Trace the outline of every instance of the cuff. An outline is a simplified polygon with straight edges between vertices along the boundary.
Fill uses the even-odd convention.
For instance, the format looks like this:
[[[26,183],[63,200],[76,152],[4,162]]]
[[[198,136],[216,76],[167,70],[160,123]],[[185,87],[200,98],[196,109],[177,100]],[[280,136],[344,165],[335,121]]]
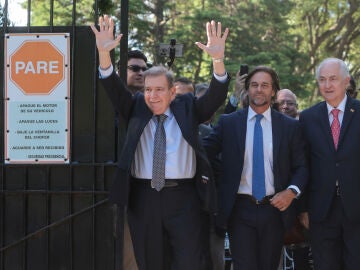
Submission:
[[[218,74],[213,73],[216,80],[217,80],[222,83],[225,83],[227,81],[228,77],[228,75],[226,71],[225,75],[221,76],[217,75]]]
[[[100,68],[100,67],[98,68],[99,72],[99,77],[100,79],[104,79],[110,76],[113,72],[113,66],[112,64],[109,68],[105,69],[105,70]]]
[[[286,189],[290,189],[295,192],[296,192],[296,198],[298,198],[301,194],[301,192],[299,188],[295,185],[291,185]]]

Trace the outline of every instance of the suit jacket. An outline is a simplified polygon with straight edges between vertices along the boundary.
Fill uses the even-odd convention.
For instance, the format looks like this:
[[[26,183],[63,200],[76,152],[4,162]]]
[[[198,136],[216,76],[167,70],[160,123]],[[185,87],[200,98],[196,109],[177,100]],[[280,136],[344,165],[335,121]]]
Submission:
[[[323,220],[329,212],[335,194],[336,184],[337,180],[339,184],[342,202],[346,216],[353,222],[360,222],[360,136],[360,102],[347,96],[344,115],[341,127],[340,136],[337,150],[335,150],[327,110],[326,102],[322,102],[304,111],[300,115],[300,122],[303,127],[305,137],[307,141],[310,166],[310,175],[309,184],[307,189],[308,201],[308,210],[312,221],[318,222]]]
[[[203,124],[203,123],[199,125],[199,134],[200,138],[203,138],[209,135],[212,130],[212,127],[206,124]]]
[[[212,212],[216,211],[216,198],[215,186],[211,167],[198,135],[198,125],[203,122],[209,119],[221,105],[225,101],[230,77],[228,77],[226,83],[220,83],[213,76],[208,91],[201,98],[197,98],[192,94],[186,94],[175,98],[169,106],[179,126],[184,138],[194,150],[196,155],[196,172],[195,179],[197,190],[205,210]],[[122,205],[127,205],[130,189],[130,171],[136,148],[145,127],[153,115],[146,104],[143,93],[138,92],[134,95],[127,91],[123,83],[114,72],[110,77],[101,80],[104,87],[115,109],[127,122],[127,130],[124,145],[119,159],[118,166],[113,185],[110,191],[110,201]]]
[[[237,109],[237,107],[235,107],[231,104],[230,100],[229,100],[225,107],[224,112],[224,114],[229,114],[236,111]]]
[[[245,145],[247,125],[248,107],[237,111],[228,115],[222,115],[217,125],[214,130],[204,141],[205,148],[211,161],[221,152],[222,162],[222,177],[218,184],[219,210],[216,223],[218,227],[226,228],[228,220],[234,205],[240,182],[244,161]],[[305,156],[305,144],[302,135],[299,122],[272,109],[271,109],[273,141],[273,168],[275,192],[279,192],[285,189],[290,185],[296,185],[302,192],[307,184],[308,173]],[[286,229],[292,226],[295,217],[295,209],[293,203],[286,211],[282,212],[283,221]]]

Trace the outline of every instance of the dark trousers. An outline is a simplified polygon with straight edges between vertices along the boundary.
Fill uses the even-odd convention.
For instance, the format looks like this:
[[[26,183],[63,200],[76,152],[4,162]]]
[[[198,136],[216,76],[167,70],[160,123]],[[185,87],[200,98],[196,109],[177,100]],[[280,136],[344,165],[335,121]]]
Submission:
[[[171,270],[200,270],[201,253],[203,250],[202,236],[201,232],[204,216],[200,208],[200,201],[193,182],[173,187],[167,187],[158,192],[149,185],[133,181],[131,188],[129,205],[128,210],[128,217],[131,234],[133,242],[135,255],[139,270],[163,270],[167,269],[169,255],[171,259]]]
[[[202,255],[201,264],[201,268],[198,270],[224,270],[225,264],[225,259],[224,261],[225,253],[225,247],[224,245],[225,241],[224,237],[219,236],[215,232],[215,223],[214,216],[210,215],[204,212],[204,225],[202,230],[203,240],[203,247],[204,249]]]
[[[360,236],[360,224],[352,222],[346,217],[340,197],[336,196],[334,199],[329,215],[324,221],[317,223],[310,221],[310,225],[311,245],[313,254],[315,269],[318,270],[349,270],[360,269],[360,254],[359,250]]]
[[[228,229],[233,268],[235,270],[276,270],[279,264],[285,230],[282,222],[280,210],[268,204],[262,205],[258,205],[248,199],[237,197],[234,207],[229,220]]]

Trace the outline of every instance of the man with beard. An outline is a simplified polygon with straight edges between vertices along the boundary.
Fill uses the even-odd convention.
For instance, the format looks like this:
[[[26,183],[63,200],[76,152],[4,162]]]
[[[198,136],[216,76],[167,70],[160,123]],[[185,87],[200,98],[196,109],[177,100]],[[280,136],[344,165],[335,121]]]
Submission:
[[[272,101],[280,87],[277,73],[269,67],[259,66],[249,73],[245,82],[245,86],[249,99],[250,106],[227,115],[222,115],[215,129],[204,140],[204,145],[211,161],[216,160],[217,155],[221,153],[222,161],[222,177],[218,184],[219,210],[216,220],[217,231],[225,230],[229,233],[230,243],[234,270],[273,270],[277,269],[283,244],[283,240],[286,229],[292,226],[296,213],[292,202],[303,190],[307,182],[308,173],[305,157],[305,146],[300,127],[299,122],[278,112],[271,108]]]

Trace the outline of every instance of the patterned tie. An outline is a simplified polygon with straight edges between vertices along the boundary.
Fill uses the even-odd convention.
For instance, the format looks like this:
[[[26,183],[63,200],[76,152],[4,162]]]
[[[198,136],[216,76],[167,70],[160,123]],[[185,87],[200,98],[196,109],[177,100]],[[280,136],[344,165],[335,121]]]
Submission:
[[[334,143],[335,149],[337,149],[340,133],[340,123],[338,117],[338,115],[340,111],[339,109],[333,109],[331,112],[333,116],[333,120],[331,125],[331,129]]]
[[[263,139],[263,135],[262,128],[260,122],[263,117],[262,113],[256,115],[256,120],[254,128],[253,149],[253,166],[252,175],[253,173],[252,182],[252,193],[254,197],[258,200],[260,200],[264,197],[266,193],[265,188],[265,177],[264,162]]]
[[[158,191],[162,189],[165,183],[165,171],[166,149],[166,137],[165,130],[163,124],[164,120],[168,117],[164,114],[156,116],[158,122],[154,138],[153,164],[151,186]]]

